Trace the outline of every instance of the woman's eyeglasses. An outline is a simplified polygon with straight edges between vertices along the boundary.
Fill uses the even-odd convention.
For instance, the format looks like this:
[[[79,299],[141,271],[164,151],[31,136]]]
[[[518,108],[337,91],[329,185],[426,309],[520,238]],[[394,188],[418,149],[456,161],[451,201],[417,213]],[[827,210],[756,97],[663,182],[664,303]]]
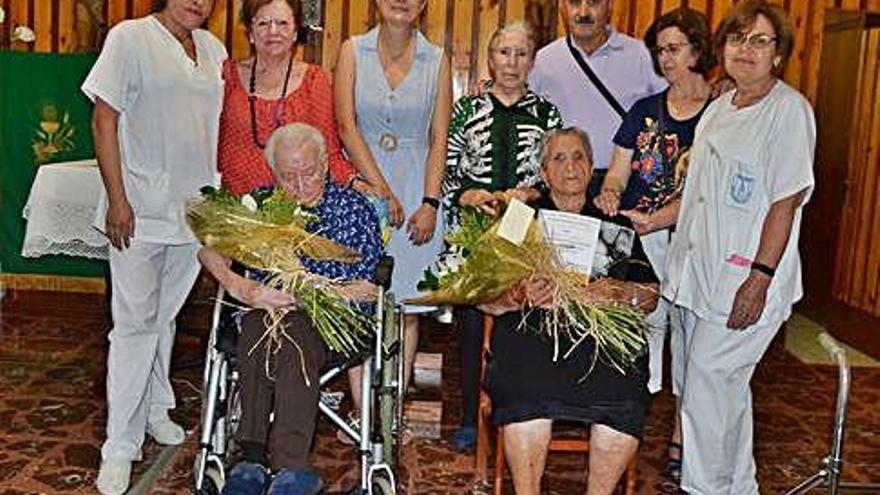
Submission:
[[[776,42],[777,38],[768,34],[760,33],[749,35],[739,32],[728,33],[725,38],[728,45],[735,47],[739,47],[747,44],[749,47],[757,49],[762,49],[770,46]]]
[[[567,2],[570,6],[575,7],[580,7],[581,3],[586,3],[588,7],[596,7],[606,0],[568,0]]]
[[[288,31],[294,28],[294,23],[292,19],[288,18],[278,18],[264,17],[260,18],[254,19],[252,23],[253,29],[259,31],[268,31],[273,24],[279,31]]]
[[[655,46],[652,50],[658,57],[666,53],[673,57],[679,54],[683,48],[690,45],[687,41],[682,43],[671,43],[667,45],[661,45]]]

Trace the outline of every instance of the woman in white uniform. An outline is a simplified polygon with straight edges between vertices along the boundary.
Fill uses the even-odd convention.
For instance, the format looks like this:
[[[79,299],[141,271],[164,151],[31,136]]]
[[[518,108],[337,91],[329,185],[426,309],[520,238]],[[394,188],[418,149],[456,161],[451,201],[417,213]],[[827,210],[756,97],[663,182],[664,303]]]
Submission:
[[[184,221],[184,200],[197,195],[200,186],[216,182],[216,144],[223,89],[221,65],[226,56],[225,48],[212,34],[200,29],[213,8],[213,0],[168,0],[152,15],[119,23],[109,32],[101,54],[81,88],[94,101],[93,126],[95,149],[105,188],[94,225],[109,237],[113,328],[109,335],[107,382],[108,419],[97,488],[104,495],[125,493],[129,485],[131,462],[140,459],[145,432],[164,445],[183,443],[184,430],[169,419],[168,412],[176,404],[168,376],[175,331],[174,321],[200,270],[196,256],[199,246]]]
[[[793,29],[782,9],[763,0],[740,1],[723,22],[716,37],[725,69],[736,85],[735,90],[722,95],[709,106],[698,124],[675,237],[668,254],[668,279],[662,294],[674,304],[672,324],[682,326],[686,351],[682,401],[683,451],[682,489],[688,493],[712,495],[752,495],[758,493],[752,447],[752,410],[750,384],[753,371],[784,321],[790,316],[792,305],[802,297],[800,257],[797,249],[802,210],[814,185],[812,171],[816,132],[812,109],[803,96],[780,79],[793,46]]]

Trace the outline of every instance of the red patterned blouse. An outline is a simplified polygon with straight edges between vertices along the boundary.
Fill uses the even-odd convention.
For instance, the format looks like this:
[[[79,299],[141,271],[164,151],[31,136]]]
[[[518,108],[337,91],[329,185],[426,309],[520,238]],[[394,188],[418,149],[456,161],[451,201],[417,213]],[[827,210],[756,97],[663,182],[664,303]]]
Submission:
[[[274,180],[261,148],[257,147],[253,141],[247,89],[242,85],[234,62],[228,59],[222,68],[225,85],[224,103],[220,119],[218,154],[218,167],[224,185],[235,195],[242,195],[258,187],[272,184]],[[320,131],[325,139],[329,164],[329,172],[333,181],[339,184],[347,184],[355,172],[354,166],[342,154],[334,112],[332,87],[325,71],[309,63],[300,85],[283,100],[282,119],[284,123],[300,122],[312,125]],[[257,97],[255,104],[258,142],[264,143],[275,128],[276,101]]]

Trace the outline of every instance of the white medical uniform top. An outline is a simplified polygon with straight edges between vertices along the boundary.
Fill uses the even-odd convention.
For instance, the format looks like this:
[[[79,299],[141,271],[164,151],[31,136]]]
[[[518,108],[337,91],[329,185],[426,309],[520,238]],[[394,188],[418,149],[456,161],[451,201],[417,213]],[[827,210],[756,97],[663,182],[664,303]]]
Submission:
[[[814,182],[812,171],[816,134],[815,121],[811,107],[802,95],[779,80],[768,94],[756,104],[738,110],[732,103],[733,91],[721,96],[708,107],[697,128],[676,231],[667,259],[668,280],[663,289],[663,296],[675,303],[693,311],[701,318],[723,324],[728,319],[736,292],[749,274],[751,264],[758,250],[762,228],[771,204],[807,188],[807,194],[796,212],[789,239],[768,290],[766,305],[759,324],[786,320],[791,312],[791,306],[802,297],[801,264],[797,246],[803,205],[808,201]]]
[[[123,21],[110,30],[101,53],[81,88],[90,99],[100,98],[119,112],[118,131],[124,186],[135,215],[135,238],[147,242],[174,244],[195,241],[185,221],[184,206],[186,200],[197,196],[201,186],[218,183],[216,160],[219,119],[223,99],[222,63],[227,57],[225,48],[210,32],[198,29],[192,32],[198,61],[191,60],[178,40],[153,16]],[[100,230],[104,230],[107,205],[106,192],[103,188],[94,225]]]

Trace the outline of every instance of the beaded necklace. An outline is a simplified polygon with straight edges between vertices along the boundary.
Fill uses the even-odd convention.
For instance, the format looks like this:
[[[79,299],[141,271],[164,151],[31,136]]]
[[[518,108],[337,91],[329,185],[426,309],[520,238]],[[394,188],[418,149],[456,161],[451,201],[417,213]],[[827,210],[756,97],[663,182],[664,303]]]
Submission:
[[[252,140],[257,147],[261,149],[265,148],[265,142],[261,143],[258,137],[255,102],[256,100],[256,86],[257,56],[255,55],[249,81],[249,93],[248,97],[250,114]],[[275,111],[274,126],[270,134],[283,125],[283,100],[286,95],[292,67],[293,63],[293,54],[291,52],[281,93],[275,104]]]

